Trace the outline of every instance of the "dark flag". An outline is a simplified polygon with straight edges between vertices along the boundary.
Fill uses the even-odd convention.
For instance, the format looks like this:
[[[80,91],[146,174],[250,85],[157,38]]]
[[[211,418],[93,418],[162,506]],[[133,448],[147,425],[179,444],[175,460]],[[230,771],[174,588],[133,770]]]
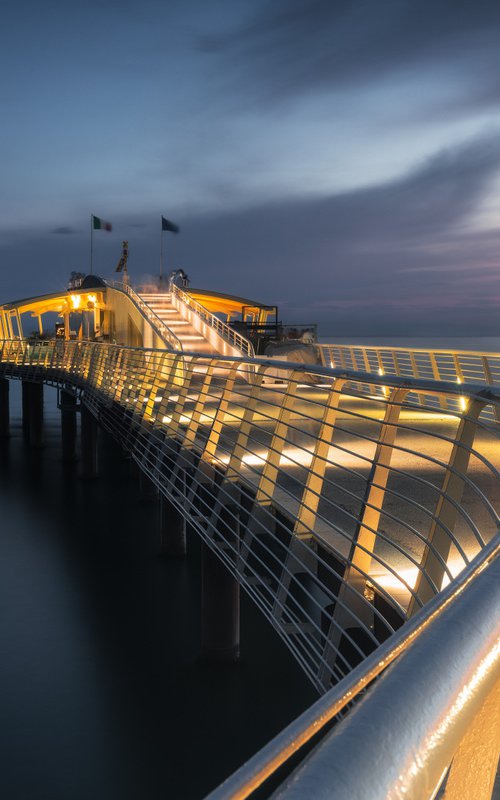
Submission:
[[[161,221],[162,219],[162,231],[169,231],[174,233],[178,233],[179,231],[179,227],[174,223],[168,220],[162,216]]]

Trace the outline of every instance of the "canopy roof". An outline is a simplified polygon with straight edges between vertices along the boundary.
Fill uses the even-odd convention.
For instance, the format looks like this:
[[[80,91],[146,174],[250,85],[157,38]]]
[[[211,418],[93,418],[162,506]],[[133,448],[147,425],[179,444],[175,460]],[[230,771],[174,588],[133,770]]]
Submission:
[[[275,312],[276,307],[253,300],[232,295],[201,289],[190,288],[185,290],[191,297],[202,305],[208,310],[213,313],[220,312],[228,314],[263,311],[268,312]]]
[[[32,297],[10,302],[0,306],[0,310],[7,312],[15,310],[21,314],[30,312],[35,316],[49,312],[61,313],[66,311],[81,310],[85,310],[87,302],[92,302],[100,306],[103,302],[103,292],[98,290],[92,290],[80,288],[66,291]],[[78,301],[72,299],[77,296],[83,296]]]

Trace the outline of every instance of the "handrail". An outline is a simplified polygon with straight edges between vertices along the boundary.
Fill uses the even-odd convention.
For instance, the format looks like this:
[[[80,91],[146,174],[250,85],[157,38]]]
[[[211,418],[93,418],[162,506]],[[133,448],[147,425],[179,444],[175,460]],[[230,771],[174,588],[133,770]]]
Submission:
[[[128,284],[116,281],[105,281],[106,285],[110,287],[126,293],[149,321],[166,344],[170,345],[171,349],[177,351],[183,351],[182,343],[176,335],[141,298]]]
[[[325,344],[319,343],[314,345],[322,363],[326,366],[360,370],[376,375],[393,375],[436,380],[455,381],[459,385],[465,382],[475,382],[487,385],[500,385],[500,354],[475,351],[461,351],[457,350],[393,347],[351,344]],[[482,417],[500,423],[500,411],[496,409],[494,415],[491,409],[485,409],[482,413]],[[422,395],[418,395],[416,400],[422,405],[426,405],[428,398]],[[446,399],[440,399],[440,407],[446,407]]]
[[[278,794],[279,798],[295,800],[313,796],[318,800],[326,800],[332,797],[332,786],[336,800],[350,800],[354,797],[381,800],[400,797],[432,800],[444,785],[447,800],[480,799],[491,797],[498,756],[498,681],[500,673],[500,634],[498,622],[498,609],[500,605],[500,562],[498,558],[487,565],[466,587],[464,591],[420,636],[400,659],[369,692],[354,713],[348,715],[318,748]]]
[[[465,628],[462,610],[468,611],[470,586],[486,581],[482,574],[490,562],[496,561],[497,575],[500,564],[500,533],[494,538],[459,575],[415,616],[380,646],[339,683],[319,699],[207,796],[206,800],[243,800],[249,796],[293,756],[327,730],[327,726],[356,700],[370,684],[392,665],[393,674],[399,674],[398,659],[430,633],[441,649],[446,651],[446,640],[449,624],[440,622],[451,608],[455,624],[461,629]],[[356,793],[355,788],[358,776],[354,774],[347,778],[345,797],[375,798],[373,764],[379,763],[384,773],[395,763],[396,754],[392,752],[383,759],[374,757],[369,760],[371,771],[367,770],[370,787],[363,792]],[[332,798],[332,785],[336,787],[335,798],[343,799],[343,787],[336,770],[344,768],[338,756],[332,764],[332,780],[327,783],[325,797]],[[456,666],[464,657],[460,650],[446,653],[451,667],[433,675],[437,680],[448,683],[450,671],[456,671]],[[372,712],[369,730],[373,732],[372,745],[377,746],[383,731],[379,715]],[[493,587],[493,594],[499,590],[500,575],[496,581],[489,576],[485,599],[495,611],[494,598],[490,596],[489,588]],[[395,774],[409,773],[408,766],[417,760],[414,742],[409,756]],[[368,758],[367,750],[363,748],[363,758],[359,758],[360,747],[357,732],[354,737],[358,743],[356,750],[356,774]],[[478,628],[484,638],[485,606],[476,604],[475,613],[481,617]],[[319,797],[320,785],[316,775],[316,791],[301,789],[303,793],[296,797]],[[408,710],[407,695],[396,698],[396,709],[398,702]],[[424,651],[425,667],[435,663],[428,652]],[[436,632],[436,624],[444,624],[444,641]],[[339,722],[334,730],[336,737],[342,737],[343,723]],[[494,629],[495,615],[487,621],[487,636],[489,640],[491,622]],[[391,733],[395,743],[399,738],[391,726]],[[467,663],[464,678],[472,671]],[[475,694],[476,712],[481,707]],[[410,795],[424,800],[426,794]],[[414,668],[415,678],[423,670]],[[408,727],[407,719],[411,714],[406,713],[404,727]],[[490,676],[494,671],[493,663],[488,670]],[[300,773],[295,782],[300,786]],[[423,669],[426,681],[428,669]],[[416,700],[421,707],[421,696]],[[438,778],[444,770],[438,769]],[[391,700],[391,713],[395,714]],[[437,718],[444,718],[441,712]],[[390,795],[382,794],[384,799]],[[372,691],[377,694],[376,686]],[[497,664],[500,659],[498,651]]]
[[[179,287],[174,284],[171,287],[172,293],[183,303],[194,310],[198,316],[218,333],[218,335],[240,350],[243,354],[250,358],[255,357],[255,352],[251,342],[228,325],[220,320],[200,303],[193,298]]]
[[[496,358],[500,358],[500,353],[494,352],[486,352],[483,350],[478,351],[474,350],[458,350],[450,348],[435,348],[415,347],[411,348],[399,346],[395,347],[391,346],[381,345],[347,344],[332,342],[334,343],[330,343],[319,342],[314,344],[315,347],[327,351],[335,348],[346,351],[351,350],[382,352],[392,353],[396,352],[413,353],[433,353],[437,355],[456,355],[481,357],[486,355]]]

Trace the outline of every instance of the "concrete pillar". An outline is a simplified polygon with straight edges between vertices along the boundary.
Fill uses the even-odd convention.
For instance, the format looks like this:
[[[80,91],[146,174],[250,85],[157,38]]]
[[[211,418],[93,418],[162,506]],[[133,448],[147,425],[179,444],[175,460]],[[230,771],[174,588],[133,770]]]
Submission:
[[[205,659],[214,663],[230,663],[238,660],[240,648],[240,629],[239,612],[240,602],[238,582],[221,561],[204,542],[202,548],[202,654]]]
[[[7,438],[10,434],[10,419],[9,396],[9,388],[10,388],[8,379],[4,378],[0,378],[0,438]]]
[[[82,472],[82,477],[88,479],[97,477],[98,473],[97,440],[97,434],[98,426],[97,421],[90,411],[82,404],[81,407],[81,450]]]
[[[160,494],[159,515],[160,547],[160,554],[173,557],[186,555],[186,522],[184,517],[168,498]]]
[[[72,462],[76,459],[76,435],[77,431],[76,410],[77,400],[76,396],[62,389],[60,393],[61,413],[62,456],[62,460],[67,463]]]
[[[157,501],[159,494],[157,486],[143,470],[139,468],[139,481],[140,493],[143,500],[150,501]]]
[[[43,443],[43,383],[31,383],[28,392],[28,439],[30,447],[41,447]]]
[[[30,400],[30,392],[32,384],[27,381],[22,381],[22,426],[24,437],[28,440],[29,426]]]

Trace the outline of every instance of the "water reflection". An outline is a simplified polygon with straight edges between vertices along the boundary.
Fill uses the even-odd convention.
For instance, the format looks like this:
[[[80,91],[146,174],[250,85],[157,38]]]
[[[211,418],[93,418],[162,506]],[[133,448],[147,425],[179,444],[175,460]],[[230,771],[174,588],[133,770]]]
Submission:
[[[3,652],[0,661],[1,748],[0,793],[7,798],[42,798],[200,798],[311,702],[316,695],[278,638],[246,599],[242,604],[242,663],[235,669],[219,672],[199,663],[199,554],[196,541],[191,541],[189,559],[170,561],[156,556],[156,505],[141,502],[129,463],[105,436],[100,441],[101,478],[87,483],[78,477],[78,466],[60,463],[59,421],[53,389],[45,392],[45,447],[31,451],[22,439],[19,384],[11,382],[12,438],[0,444],[0,632]]]

